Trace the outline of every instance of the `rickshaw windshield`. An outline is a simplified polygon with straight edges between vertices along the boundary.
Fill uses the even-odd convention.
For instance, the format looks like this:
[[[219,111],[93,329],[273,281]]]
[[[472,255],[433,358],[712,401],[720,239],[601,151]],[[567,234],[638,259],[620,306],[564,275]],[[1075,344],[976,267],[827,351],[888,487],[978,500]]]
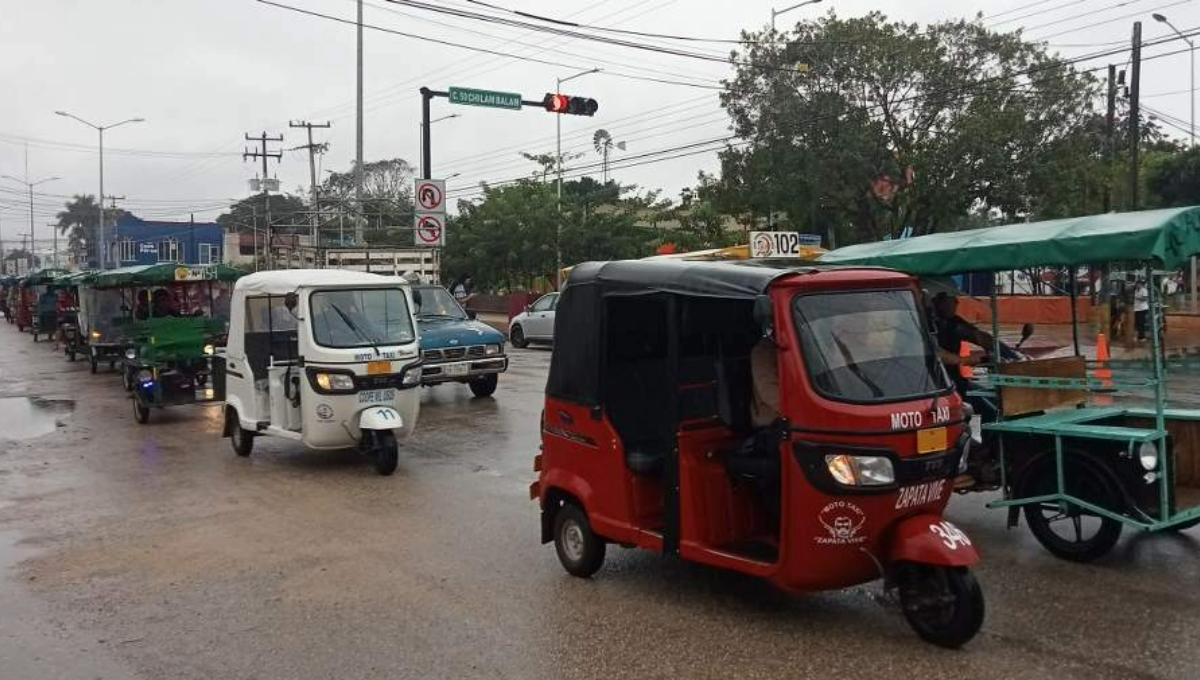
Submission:
[[[314,340],[319,345],[336,348],[371,347],[412,343],[416,338],[406,298],[401,289],[362,289],[354,290],[320,291],[312,294],[310,304]]]
[[[793,309],[807,368],[814,387],[822,395],[835,400],[860,403],[898,401],[929,396],[950,389],[951,385],[935,354],[931,340],[923,328],[914,294],[908,290],[893,290],[801,295],[795,299]]]

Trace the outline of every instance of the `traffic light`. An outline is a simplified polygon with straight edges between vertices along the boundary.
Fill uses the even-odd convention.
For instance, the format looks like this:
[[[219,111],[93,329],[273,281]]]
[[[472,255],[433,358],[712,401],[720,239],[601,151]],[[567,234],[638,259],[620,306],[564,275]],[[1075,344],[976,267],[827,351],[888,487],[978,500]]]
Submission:
[[[592,116],[598,111],[598,103],[593,99],[577,96],[571,96],[554,93],[547,93],[543,100],[543,105],[546,111],[561,114]]]

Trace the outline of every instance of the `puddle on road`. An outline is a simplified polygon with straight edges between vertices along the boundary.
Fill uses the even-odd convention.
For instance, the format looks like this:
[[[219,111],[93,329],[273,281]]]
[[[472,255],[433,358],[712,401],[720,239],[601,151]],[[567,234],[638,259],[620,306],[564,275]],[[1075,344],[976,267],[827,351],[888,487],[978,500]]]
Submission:
[[[29,439],[51,433],[73,412],[75,405],[74,400],[56,399],[48,399],[36,397],[8,397],[0,399],[0,439],[17,440]]]

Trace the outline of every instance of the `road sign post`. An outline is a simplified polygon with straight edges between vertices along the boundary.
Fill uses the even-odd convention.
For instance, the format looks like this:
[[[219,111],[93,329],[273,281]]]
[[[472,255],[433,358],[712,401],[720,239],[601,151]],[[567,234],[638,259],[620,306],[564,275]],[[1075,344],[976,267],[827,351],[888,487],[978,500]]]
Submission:
[[[445,246],[446,200],[444,180],[424,179],[416,179],[414,187],[414,242],[416,246],[439,248]]]

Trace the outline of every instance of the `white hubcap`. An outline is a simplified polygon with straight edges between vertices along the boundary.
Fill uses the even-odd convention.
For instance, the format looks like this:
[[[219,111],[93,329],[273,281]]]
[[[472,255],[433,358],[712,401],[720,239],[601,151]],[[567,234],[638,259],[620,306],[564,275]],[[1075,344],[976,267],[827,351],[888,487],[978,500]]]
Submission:
[[[585,542],[583,530],[581,526],[577,523],[572,521],[565,524],[563,528],[563,547],[565,555],[573,562],[583,559]]]

